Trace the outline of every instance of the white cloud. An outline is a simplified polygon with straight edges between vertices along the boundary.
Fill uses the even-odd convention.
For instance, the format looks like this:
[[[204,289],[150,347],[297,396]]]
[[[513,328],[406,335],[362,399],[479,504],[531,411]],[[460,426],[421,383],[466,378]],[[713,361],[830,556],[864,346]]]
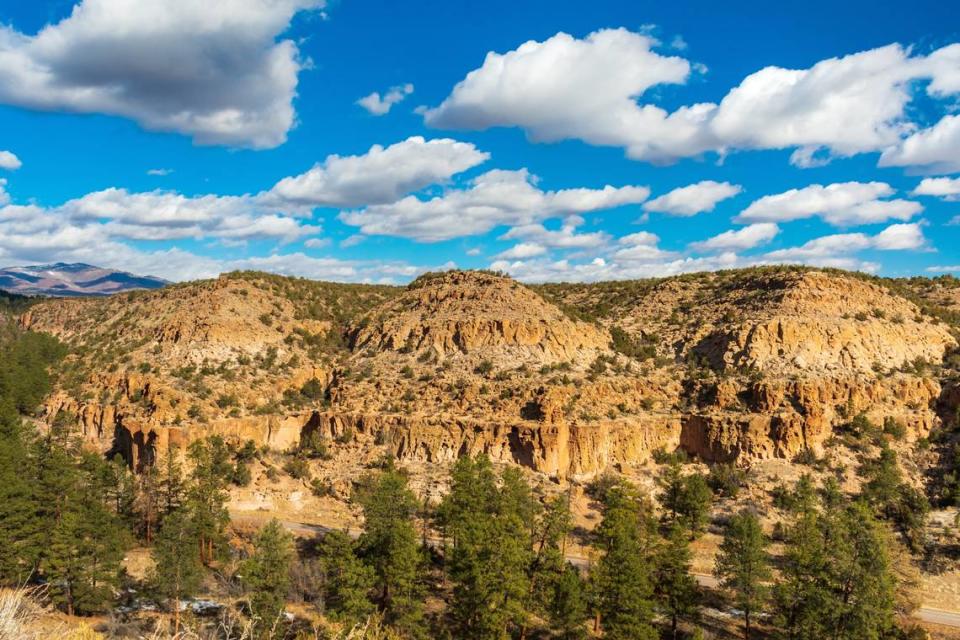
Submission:
[[[7,205],[10,201],[10,197],[6,190],[7,179],[0,178],[0,207]]]
[[[923,248],[926,243],[919,223],[891,225],[873,237],[863,233],[834,234],[813,239],[799,247],[778,250],[765,254],[764,258],[779,261],[806,261],[817,259],[840,258],[866,249],[891,250],[906,250]]]
[[[174,172],[172,169],[162,168],[156,168],[147,170],[147,175],[157,177],[162,177],[170,175]]]
[[[22,163],[16,155],[9,151],[4,150],[0,150],[0,169],[11,170],[19,169],[22,165]]]
[[[542,142],[575,138],[599,145],[627,146],[648,138],[662,138],[666,115],[663,110],[649,105],[638,106],[636,99],[655,85],[684,83],[690,72],[690,64],[681,57],[660,55],[651,49],[657,44],[652,37],[620,29],[596,31],[581,40],[561,32],[543,42],[529,41],[506,54],[488,53],[481,67],[469,73],[437,108],[424,110],[425,122],[430,126],[443,128],[482,129],[498,126],[516,126],[524,128],[531,139]],[[686,115],[675,118],[676,136],[683,137]]]
[[[321,228],[261,207],[255,197],[207,195],[191,197],[167,191],[132,193],[124,189],[110,188],[88,194],[52,208],[12,205],[0,207],[0,233],[6,233],[23,243],[61,243],[67,238],[95,238],[94,245],[107,239],[165,241],[190,238],[197,239],[209,238],[229,242],[271,238],[283,242],[288,242],[319,233]],[[0,198],[0,205],[6,204],[10,198]],[[38,236],[30,237],[35,230]]]
[[[623,147],[631,158],[663,163],[712,151],[722,154],[741,149],[795,149],[790,161],[800,167],[827,163],[831,157],[883,151],[914,131],[905,108],[915,94],[911,84],[916,79],[931,79],[927,93],[938,99],[960,88],[959,45],[947,46],[927,56],[911,56],[910,51],[896,44],[821,61],[806,70],[769,66],[747,76],[718,103],[689,104],[671,112],[651,103],[646,91],[659,84],[684,84],[697,65],[677,56],[663,56],[652,50],[658,43],[647,35],[619,29],[599,31],[579,40],[561,32],[543,42],[528,42],[504,54],[489,52],[482,66],[470,72],[437,108],[423,110],[426,125],[444,128],[483,129],[500,126],[521,126],[532,140],[544,142],[575,138],[594,145]]]
[[[368,238],[362,234],[352,234],[340,242],[339,245],[342,248],[348,248],[359,245],[365,241]]]
[[[637,260],[606,259],[599,257],[583,262],[574,262],[566,259],[562,260],[534,259],[530,260],[497,260],[490,265],[490,269],[503,270],[519,280],[530,282],[597,281],[659,277],[695,272],[734,268],[745,264],[733,252],[719,255],[701,258],[687,258],[674,257],[670,254]]]
[[[892,45],[841,57],[820,61],[809,69],[796,70],[770,66],[750,75],[724,97],[708,125],[721,147],[744,149],[778,149],[798,147],[791,160],[795,164],[806,166],[817,163],[817,152],[823,150],[832,155],[847,156],[869,151],[877,151],[897,141],[910,128],[904,119],[904,108],[911,98],[909,82],[919,71],[909,57],[908,52],[898,45]]]
[[[946,97],[960,92],[960,42],[942,48],[934,52],[927,58],[926,63],[932,79],[927,89],[930,95],[936,97]]]
[[[702,252],[725,251],[738,251],[751,249],[767,243],[777,236],[780,230],[776,223],[755,223],[737,230],[729,230],[702,242],[695,242],[690,245],[693,250]]]
[[[402,101],[409,95],[413,93],[414,89],[413,84],[407,83],[403,85],[392,87],[382,96],[379,92],[374,92],[358,100],[357,103],[371,114],[377,116],[381,116],[387,114],[394,105]]]
[[[923,248],[926,244],[926,240],[922,232],[921,225],[917,223],[911,224],[895,224],[887,227],[873,238],[873,245],[876,249],[885,250],[910,250]]]
[[[643,208],[647,211],[660,212],[678,216],[692,216],[702,212],[712,212],[718,202],[732,197],[742,192],[742,187],[726,182],[718,182],[707,180],[698,183],[675,189],[644,204]]]
[[[583,219],[578,216],[568,216],[559,230],[550,230],[538,223],[523,225],[512,228],[502,235],[499,239],[527,239],[545,247],[561,249],[579,249],[596,248],[607,244],[610,239],[610,235],[602,231],[585,233],[577,233],[575,229],[583,223]]]
[[[960,172],[960,155],[957,151],[960,147],[960,115],[946,115],[933,126],[916,132],[898,144],[889,148],[882,153],[878,165],[882,167],[914,166],[933,173],[949,173]]]
[[[265,148],[281,145],[296,121],[293,105],[299,73],[307,65],[293,40],[278,40],[297,12],[322,8],[325,0],[220,0],[211,3],[192,0],[82,0],[68,17],[32,36],[0,25],[0,102],[40,110],[110,114],[130,118],[148,130],[173,131],[191,135],[196,143]]]
[[[884,200],[878,199],[892,195],[894,191],[888,184],[880,182],[860,183],[856,181],[826,185],[813,184],[801,189],[792,189],[782,193],[765,196],[753,202],[734,219],[738,222],[782,222],[819,216],[833,226],[851,226],[883,222],[891,219],[908,220],[924,209],[919,203],[900,199]]]
[[[439,196],[424,201],[412,195],[390,204],[369,206],[365,209],[341,212],[340,219],[347,224],[359,227],[366,235],[385,235],[406,237],[425,242],[434,242],[484,233],[500,225],[516,226],[529,225],[551,217],[612,208],[642,202],[649,194],[647,187],[629,186],[617,188],[608,185],[602,189],[567,189],[555,191],[542,191],[535,186],[536,179],[525,169],[515,171],[493,170],[476,177],[465,189],[449,189]]]
[[[541,245],[534,243],[520,243],[504,251],[497,254],[496,258],[503,260],[522,259],[543,255],[547,252],[547,248]]]
[[[935,273],[960,272],[960,265],[938,265],[936,266],[931,266],[924,269],[928,272]]]
[[[284,178],[262,196],[263,201],[281,206],[332,207],[353,207],[370,204],[389,204],[407,194],[433,184],[445,182],[453,176],[488,160],[490,155],[477,149],[473,144],[449,139],[426,140],[422,137],[415,136],[389,146],[373,145],[366,154],[354,156],[331,155],[300,176]]]
[[[923,195],[939,197],[949,201],[960,200],[960,178],[950,178],[942,177],[940,178],[925,178],[921,182],[912,192],[913,195]]]

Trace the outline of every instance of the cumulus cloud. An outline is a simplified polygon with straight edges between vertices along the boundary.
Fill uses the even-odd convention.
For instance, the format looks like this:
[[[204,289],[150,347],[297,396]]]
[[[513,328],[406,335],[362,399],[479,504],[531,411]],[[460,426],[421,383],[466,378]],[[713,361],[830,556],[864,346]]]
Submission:
[[[424,110],[425,123],[440,128],[483,129],[498,126],[516,126],[524,128],[532,140],[544,142],[575,138],[599,145],[628,146],[645,138],[663,138],[662,130],[667,127],[665,111],[653,106],[638,106],[636,99],[655,85],[684,83],[691,72],[689,62],[677,56],[664,56],[652,51],[657,42],[650,36],[621,29],[608,29],[595,32],[580,40],[562,32],[542,42],[530,41],[505,54],[489,52],[481,67],[469,73],[437,108]],[[678,116],[674,125],[677,137],[684,137],[685,116]]]
[[[925,178],[921,182],[913,191],[913,195],[922,195],[939,197],[949,201],[954,201],[960,199],[960,178],[950,178],[943,177],[939,178]]]
[[[426,140],[422,137],[415,136],[389,146],[373,145],[366,154],[354,156],[331,155],[305,173],[279,181],[270,191],[262,195],[262,201],[280,206],[333,207],[354,207],[371,204],[386,204],[394,202],[407,194],[431,185],[445,182],[453,176],[488,160],[490,155],[477,149],[473,144],[449,139]]]
[[[157,177],[162,177],[167,176],[173,173],[173,169],[159,168],[156,168],[147,170],[147,175]]]
[[[377,116],[386,115],[392,108],[396,104],[402,101],[409,95],[413,93],[415,87],[410,82],[406,84],[390,88],[383,96],[378,92],[374,92],[357,100],[357,104],[362,107],[372,115]]]
[[[916,132],[882,153],[878,164],[882,167],[896,167],[911,166],[935,173],[949,173],[960,172],[960,156],[957,152],[960,147],[960,115],[946,115],[933,126]]]
[[[530,41],[507,53],[488,53],[482,65],[465,76],[437,108],[423,110],[426,125],[443,128],[482,129],[499,126],[521,126],[533,141],[576,139],[595,145],[624,147],[629,157],[656,162],[668,162],[709,152],[722,154],[741,149],[794,149],[790,162],[801,167],[822,164],[832,157],[886,150],[914,131],[905,109],[914,95],[913,80],[930,79],[928,93],[936,99],[957,91],[960,84],[957,71],[960,45],[951,45],[926,56],[912,56],[909,50],[897,44],[823,60],[804,70],[769,66],[747,76],[718,103],[689,104],[670,113],[654,103],[647,90],[659,84],[683,84],[698,66],[680,57],[662,55],[653,50],[659,44],[648,35],[620,29],[597,31],[580,40],[562,32],[542,42]]]
[[[322,8],[325,0],[220,0],[214,3],[191,0],[82,0],[68,17],[31,35],[0,25],[0,102],[40,110],[109,114],[129,118],[150,130],[179,132],[193,137],[195,142],[267,149],[282,144],[295,122],[294,99],[300,71],[307,65],[293,40],[279,39],[297,12]]]
[[[822,259],[842,257],[871,248],[885,251],[919,249],[927,245],[919,223],[891,225],[879,233],[873,236],[862,233],[837,234],[815,238],[798,247],[783,249],[767,253],[764,257],[771,260],[784,261],[809,261],[813,259]]]
[[[536,179],[525,169],[515,171],[501,170],[488,171],[472,180],[467,188],[446,190],[442,195],[426,200],[413,196],[408,196],[394,203],[370,206],[365,209],[341,212],[340,219],[347,224],[358,227],[364,234],[407,237],[424,242],[433,242],[484,233],[500,225],[515,226],[529,225],[551,217],[613,208],[623,205],[640,203],[649,196],[649,188],[636,186],[614,187],[608,185],[601,189],[574,188],[555,191],[543,191],[535,186]]]
[[[779,234],[780,230],[776,223],[755,223],[737,230],[730,230],[703,241],[692,243],[689,247],[696,251],[703,252],[726,251],[740,251],[754,248],[770,241]]]
[[[908,220],[924,209],[919,203],[902,199],[879,200],[896,192],[888,184],[880,182],[861,183],[857,182],[848,182],[825,185],[814,184],[800,189],[792,189],[782,193],[765,196],[753,202],[734,219],[738,222],[782,222],[819,216],[833,226],[851,226],[883,222],[891,219]]]
[[[495,256],[500,259],[524,259],[545,254],[548,248],[536,243],[520,243],[500,253]]]
[[[0,150],[0,169],[11,170],[19,169],[22,165],[22,163],[16,155],[9,151],[4,150]]]
[[[712,211],[719,202],[737,195],[742,191],[742,187],[726,182],[718,182],[707,180],[698,183],[675,189],[644,204],[643,208],[647,211],[666,213],[677,216],[692,216],[699,213]]]
[[[541,246],[558,249],[581,249],[596,248],[607,244],[610,239],[610,235],[603,231],[582,233],[577,233],[576,229],[585,222],[578,216],[568,216],[559,230],[551,230],[538,223],[523,225],[512,228],[502,235],[499,239],[525,239],[535,242]]]

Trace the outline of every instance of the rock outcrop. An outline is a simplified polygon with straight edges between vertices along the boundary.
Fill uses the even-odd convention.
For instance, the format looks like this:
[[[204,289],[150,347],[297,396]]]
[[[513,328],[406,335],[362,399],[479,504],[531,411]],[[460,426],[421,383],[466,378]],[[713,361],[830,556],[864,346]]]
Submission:
[[[556,477],[582,476],[643,462],[656,450],[681,448],[703,460],[745,463],[758,459],[790,458],[806,450],[823,452],[840,426],[862,413],[878,424],[890,418],[904,426],[910,439],[924,436],[960,402],[954,383],[942,388],[932,369],[957,342],[946,326],[883,285],[853,276],[797,268],[694,275],[660,281],[529,288],[502,276],[481,272],[450,272],[422,277],[405,289],[367,289],[255,276],[232,277],[106,300],[54,301],[34,306],[21,324],[61,336],[75,348],[69,376],[46,404],[46,421],[70,415],[93,447],[122,453],[137,467],[162,450],[212,433],[286,450],[314,432],[335,442],[349,433],[355,446],[384,450],[403,460],[431,465],[447,463],[466,453],[482,453]],[[595,323],[573,318],[579,314],[596,317]]]

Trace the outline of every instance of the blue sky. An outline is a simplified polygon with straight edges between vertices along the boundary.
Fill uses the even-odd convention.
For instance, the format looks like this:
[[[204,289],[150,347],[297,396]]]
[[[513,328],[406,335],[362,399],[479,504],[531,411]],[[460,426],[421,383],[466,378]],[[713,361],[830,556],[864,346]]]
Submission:
[[[474,3],[289,0],[226,0],[215,4],[184,0],[0,1],[0,266],[61,260],[88,262],[181,280],[245,267],[325,279],[404,282],[423,270],[447,266],[500,268],[526,280],[598,280],[785,262],[834,266],[900,276],[960,272],[960,5],[943,2],[885,3],[837,2],[755,8],[755,3],[497,2]]]

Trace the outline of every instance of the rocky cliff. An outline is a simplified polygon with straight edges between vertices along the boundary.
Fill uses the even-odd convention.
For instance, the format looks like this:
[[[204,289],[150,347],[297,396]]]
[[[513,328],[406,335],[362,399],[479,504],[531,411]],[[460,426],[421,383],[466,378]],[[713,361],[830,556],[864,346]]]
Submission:
[[[687,276],[656,281],[529,288],[497,274],[457,271],[424,276],[406,288],[358,287],[245,274],[104,300],[57,300],[35,306],[21,319],[23,325],[61,335],[75,350],[60,388],[47,402],[45,418],[76,421],[92,445],[122,453],[135,465],[147,464],[157,451],[213,432],[285,449],[312,434],[366,448],[386,450],[404,460],[443,465],[462,454],[481,452],[555,476],[577,476],[642,462],[657,449],[682,448],[703,459],[740,462],[825,450],[838,429],[859,414],[904,425],[910,438],[922,437],[950,411],[937,369],[956,342],[947,325],[882,283],[840,273],[800,269],[767,269]]]

